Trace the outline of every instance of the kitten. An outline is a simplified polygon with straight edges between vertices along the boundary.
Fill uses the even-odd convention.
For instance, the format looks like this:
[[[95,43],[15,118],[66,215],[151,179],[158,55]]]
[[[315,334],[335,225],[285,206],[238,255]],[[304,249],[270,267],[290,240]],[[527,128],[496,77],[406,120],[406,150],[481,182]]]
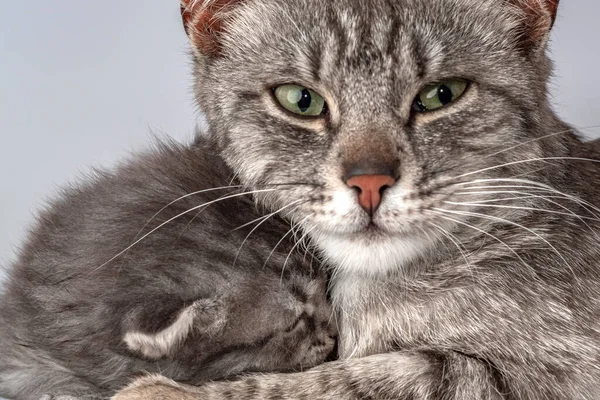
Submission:
[[[189,384],[233,376],[244,371],[281,371],[307,368],[323,362],[333,348],[335,329],[330,323],[331,311],[326,298],[324,272],[311,264],[311,254],[296,250],[288,234],[289,225],[275,215],[263,219],[248,193],[240,187],[228,185],[232,175],[207,141],[199,137],[193,146],[160,145],[152,152],[132,159],[112,172],[100,172],[86,184],[65,190],[61,198],[42,214],[11,271],[0,304],[0,396],[18,399],[40,399],[42,395],[84,398],[107,398],[136,377],[152,371]],[[278,185],[257,191],[286,191],[295,185]]]
[[[330,288],[340,324],[339,348],[341,359],[302,373],[252,376],[233,382],[215,382],[187,390],[187,399],[239,398],[318,399],[597,399],[600,395],[600,248],[599,223],[600,167],[589,157],[576,133],[552,112],[546,89],[552,66],[546,54],[548,36],[557,12],[558,0],[217,0],[183,1],[185,24],[194,49],[197,99],[211,126],[211,135],[219,141],[223,158],[249,188],[309,178],[317,189],[309,192],[302,187],[260,196],[261,204],[274,211],[293,200],[305,202],[287,217],[298,222],[332,269]],[[121,394],[176,399],[184,389],[160,378],[148,378]]]

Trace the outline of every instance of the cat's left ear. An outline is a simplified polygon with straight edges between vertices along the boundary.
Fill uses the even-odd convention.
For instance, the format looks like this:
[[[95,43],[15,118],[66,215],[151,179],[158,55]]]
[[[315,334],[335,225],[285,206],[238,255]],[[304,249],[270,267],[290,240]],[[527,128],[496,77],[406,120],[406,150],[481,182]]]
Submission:
[[[212,56],[216,55],[220,52],[221,44],[219,40],[226,16],[231,9],[244,0],[180,0],[180,5],[182,18],[185,30],[190,40],[195,51],[204,56]]]
[[[524,42],[530,46],[537,47],[545,44],[556,19],[559,4],[559,0],[506,0],[512,5],[520,9],[524,18],[521,30]]]

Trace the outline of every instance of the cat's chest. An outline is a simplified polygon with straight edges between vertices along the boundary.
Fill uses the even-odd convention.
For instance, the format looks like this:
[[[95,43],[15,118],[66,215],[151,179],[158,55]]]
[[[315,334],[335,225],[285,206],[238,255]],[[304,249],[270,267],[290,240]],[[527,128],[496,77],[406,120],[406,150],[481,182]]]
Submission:
[[[339,326],[339,356],[344,359],[359,357],[386,352],[411,341],[418,333],[413,329],[423,324],[423,318],[418,308],[397,285],[366,279],[346,278],[333,281],[331,289],[332,299],[337,315]]]

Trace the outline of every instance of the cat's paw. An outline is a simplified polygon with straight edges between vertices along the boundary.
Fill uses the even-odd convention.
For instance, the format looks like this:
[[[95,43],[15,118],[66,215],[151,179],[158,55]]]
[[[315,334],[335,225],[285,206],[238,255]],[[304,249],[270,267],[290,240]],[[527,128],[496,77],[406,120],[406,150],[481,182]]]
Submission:
[[[163,376],[157,375],[150,375],[138,379],[112,397],[111,400],[141,400],[145,399],[150,400],[154,399],[167,400],[195,400],[203,398],[192,391],[192,387],[187,387]]]

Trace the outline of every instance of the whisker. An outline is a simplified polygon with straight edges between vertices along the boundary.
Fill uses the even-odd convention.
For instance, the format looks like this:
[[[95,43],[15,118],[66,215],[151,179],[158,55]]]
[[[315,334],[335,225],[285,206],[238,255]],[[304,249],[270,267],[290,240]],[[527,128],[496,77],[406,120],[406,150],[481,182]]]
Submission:
[[[293,253],[293,252],[302,242],[316,227],[315,225],[314,227],[306,231],[302,237],[296,242],[288,254],[284,262],[281,273],[281,279],[283,280],[284,271],[289,259]]]
[[[252,234],[264,223],[269,219],[277,214],[282,211],[292,206],[294,206],[303,201],[302,200],[298,200],[294,202],[284,207],[283,207],[278,210],[263,217],[257,219],[249,223],[242,226],[243,227],[247,226],[255,222],[260,221],[247,235],[244,239],[237,252],[232,265],[235,266],[241,251],[244,245]],[[242,227],[234,229],[234,231],[240,229]]]
[[[437,229],[456,246],[459,251],[464,259],[467,266],[471,267],[472,266],[466,254],[465,248],[464,250],[464,245],[462,245],[456,236],[452,234],[438,225],[429,221],[428,223],[433,226]]]
[[[163,207],[152,216],[144,225],[139,231],[134,238],[134,241],[138,237],[152,220],[169,207],[178,202],[182,200],[190,197],[196,195],[210,192],[220,190],[237,188],[236,189],[242,188],[242,186],[238,185],[231,186],[226,186],[214,188],[206,189],[190,193],[180,197],[172,201]]]
[[[481,202],[458,202],[444,201],[444,203],[453,205],[462,206],[472,206],[490,208],[507,209],[511,209],[529,211],[536,211],[566,216],[576,217],[582,219],[595,220],[597,221],[598,219],[587,217],[583,217],[573,213],[563,212],[551,210],[536,208],[532,207],[514,206],[503,205],[481,204]],[[493,201],[499,201],[498,199]]]
[[[548,202],[557,206],[563,209],[568,212],[572,215],[582,219],[580,220],[587,225],[583,219],[587,219],[591,220],[600,221],[600,218],[596,214],[591,211],[584,205],[578,202],[574,202],[578,204],[594,217],[593,218],[581,216],[575,213],[567,207],[551,199],[564,199],[574,201],[574,200],[564,196],[547,196],[537,195],[532,193],[515,191],[482,191],[480,192],[458,192],[454,195],[470,195],[503,194],[516,194],[520,193],[524,194],[528,194],[527,198],[534,198],[542,200]],[[509,200],[507,199],[499,199],[495,200],[490,200],[487,202],[496,201]],[[480,203],[476,201],[475,203]]]
[[[545,189],[550,192],[563,196],[577,203],[585,205],[600,213],[600,209],[592,204],[582,199],[577,197],[560,191],[551,186],[541,183],[529,180],[520,179],[498,178],[493,179],[479,179],[468,182],[458,183],[455,185],[460,186],[467,186],[471,184],[484,183],[490,182],[497,183],[509,182],[510,183],[516,183],[535,186],[530,189]],[[485,189],[492,186],[484,186],[480,187],[476,187],[466,188],[467,190],[477,188],[481,189]],[[528,188],[525,186],[521,186],[515,185],[514,188]],[[509,187],[508,185],[503,187]]]
[[[578,219],[591,231],[594,236],[600,240],[600,235],[584,220],[591,220],[600,222],[600,218],[597,216],[584,206],[585,210],[589,212],[594,218],[582,216],[577,214],[567,207],[551,199],[565,199],[565,196],[544,196],[532,194],[527,192],[510,191],[498,192],[476,192],[464,193],[468,195],[477,193],[480,194],[508,193],[513,194],[526,194],[529,196],[518,198],[510,198],[481,201],[472,202],[472,205],[479,206],[481,203],[525,199],[539,199],[543,201],[548,202],[566,211],[568,216],[572,216]],[[526,210],[551,212],[556,213],[554,210],[546,210],[534,208],[523,208]],[[462,193],[454,193],[458,195]]]
[[[110,259],[95,269],[89,273],[94,273],[108,264],[120,256],[152,234],[161,228],[175,220],[191,212],[218,202],[229,199],[257,193],[268,192],[276,191],[278,189],[266,189],[262,190],[257,190],[249,192],[240,193],[224,197],[196,206],[181,213],[162,223],[158,226],[147,233]]]
[[[544,157],[542,158],[535,158],[524,160],[515,161],[494,166],[463,174],[456,177],[453,179],[458,179],[492,170],[510,166],[528,163],[534,162],[557,161],[578,161],[587,162],[600,163],[600,160],[591,159],[587,158],[573,157]]]
[[[301,181],[297,182],[287,182],[279,183],[267,184],[259,185],[263,187],[280,186],[305,186],[318,187],[322,186],[321,184],[309,182],[304,182]]]
[[[442,210],[444,209],[433,208],[437,211],[442,211],[453,214],[469,216],[478,217],[483,219],[494,220],[511,225],[518,227],[530,233],[542,241],[550,247],[553,251],[556,254],[560,257],[565,264],[571,271],[573,275],[575,280],[577,280],[577,276],[575,272],[564,256],[557,250],[555,246],[539,234],[531,229],[524,226],[515,222],[502,218],[485,214],[478,213],[472,212],[460,211]]]
[[[481,200],[476,200],[470,202],[473,204],[485,204],[492,203],[509,201],[522,200],[532,199],[540,196],[529,195],[527,196],[509,197],[493,199]],[[512,192],[487,192],[481,191],[483,192],[458,192],[453,195],[472,195],[493,194],[508,194]]]
[[[293,223],[291,229],[286,232],[271,251],[265,261],[263,265],[263,268],[265,268],[270,258],[271,258],[275,251],[278,247],[288,235],[294,231],[297,228]],[[308,216],[301,221],[297,224],[300,224],[307,220],[310,217]]]
[[[531,271],[532,271],[535,277],[535,271],[530,265],[526,263],[523,259],[513,248],[503,241],[495,236],[477,227],[467,223],[446,216],[445,214],[446,210],[438,211],[432,210],[432,212],[436,213],[442,218],[461,225],[468,227],[477,231],[493,239],[501,244],[511,251],[520,261],[523,265],[527,267]]]
[[[492,154],[486,156],[483,158],[487,158],[510,151],[523,146],[548,138],[564,134],[573,132],[575,130],[589,130],[593,129],[600,128],[600,125],[595,125],[591,126],[583,127],[578,127],[557,132],[549,134],[523,142],[513,146],[504,149]]]
[[[203,212],[207,210],[208,206],[198,210],[198,211],[190,220],[181,231],[177,238],[174,242],[172,249],[174,250],[176,246],[176,244],[181,238],[186,231],[191,225]],[[221,197],[216,200],[223,198]]]

